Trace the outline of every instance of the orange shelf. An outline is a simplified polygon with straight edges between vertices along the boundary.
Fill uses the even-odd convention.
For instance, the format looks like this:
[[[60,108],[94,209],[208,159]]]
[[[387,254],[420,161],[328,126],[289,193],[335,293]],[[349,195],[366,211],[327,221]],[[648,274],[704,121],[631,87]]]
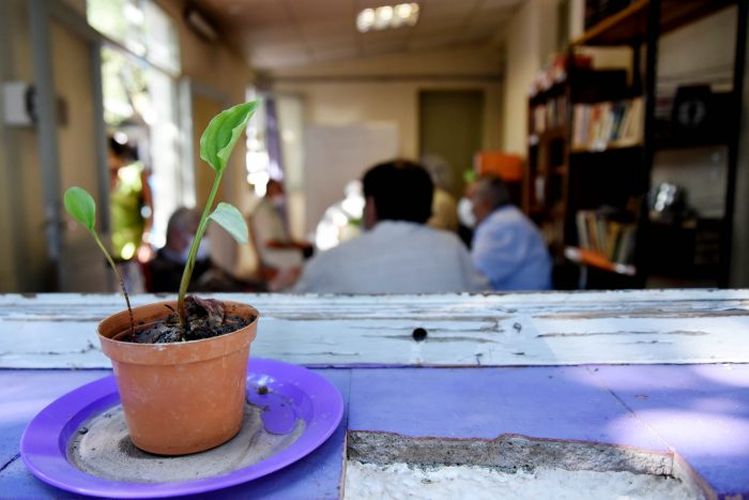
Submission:
[[[600,253],[575,247],[566,247],[564,253],[566,258],[579,264],[593,267],[618,274],[629,276],[636,276],[636,266],[617,263],[612,262]]]

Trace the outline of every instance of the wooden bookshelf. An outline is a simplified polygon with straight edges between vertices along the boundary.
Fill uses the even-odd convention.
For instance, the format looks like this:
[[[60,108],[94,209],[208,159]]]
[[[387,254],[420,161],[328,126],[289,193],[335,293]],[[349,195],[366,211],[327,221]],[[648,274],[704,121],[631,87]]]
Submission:
[[[529,97],[529,117],[536,107],[562,98],[566,99],[567,122],[550,130],[537,131],[529,119],[528,167],[526,175],[526,210],[541,227],[545,235],[557,234],[549,243],[554,253],[556,287],[628,288],[645,286],[648,275],[659,275],[653,260],[648,258],[650,240],[654,240],[647,204],[655,153],[658,149],[677,149],[726,145],[728,150],[728,191],[725,201],[725,214],[720,227],[720,261],[717,284],[724,287],[728,284],[740,126],[749,5],[749,0],[632,0],[627,7],[597,22],[571,43],[565,59],[567,66],[563,72],[555,65],[538,83],[562,78]],[[656,117],[658,54],[658,41],[660,36],[734,5],[738,5],[735,66],[733,77],[733,92],[726,93],[729,105],[724,107],[727,123],[717,139],[710,137],[689,138],[670,136],[670,123],[663,129],[663,120]],[[579,239],[576,216],[583,211],[614,214],[613,223],[619,218],[634,226],[634,251],[625,264],[613,262]],[[576,111],[585,120],[591,120],[625,101],[642,98],[639,136],[596,133],[608,129],[610,120],[600,128],[584,126],[575,131]],[[629,46],[631,53],[629,68],[622,68],[627,88],[603,80],[614,77],[592,69],[584,51],[577,51],[583,46]],[[605,104],[588,114],[588,107]],[[561,227],[561,235],[548,230]]]
[[[647,37],[648,12],[651,0],[635,0],[631,5],[621,11],[601,21],[589,29],[582,35],[573,41],[572,45],[604,46],[631,45],[644,42]],[[672,31],[736,3],[732,0],[661,0],[660,33],[665,33]]]
[[[641,163],[642,145],[622,144],[608,142],[606,149],[574,148],[575,123],[573,111],[576,107],[629,99],[633,93],[628,84],[626,69],[594,70],[590,68],[568,67],[566,79],[529,98],[528,153],[525,201],[526,212],[540,227],[552,250],[556,267],[568,265],[572,262],[583,263],[565,254],[565,248],[579,248],[576,214],[581,210],[595,210],[603,203],[624,209],[630,196],[641,194],[642,186],[632,186],[628,179]],[[618,275],[617,286],[631,277],[630,268],[607,262],[602,254],[599,259],[592,253],[584,253],[582,258],[593,268]],[[554,284],[563,288],[577,287],[578,279],[570,272],[570,278]],[[585,134],[582,141],[594,143]],[[565,114],[560,118],[557,114],[560,110]],[[605,184],[601,185],[601,177],[605,178]],[[623,286],[633,286],[627,281]]]

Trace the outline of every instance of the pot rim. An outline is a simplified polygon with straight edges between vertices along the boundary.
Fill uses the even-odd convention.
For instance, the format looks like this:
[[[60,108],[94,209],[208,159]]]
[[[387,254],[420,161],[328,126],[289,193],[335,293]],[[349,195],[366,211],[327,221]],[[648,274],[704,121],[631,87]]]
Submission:
[[[133,349],[158,347],[164,349],[172,349],[181,346],[193,346],[201,343],[213,341],[220,338],[227,339],[241,333],[244,329],[252,327],[257,323],[260,317],[260,312],[252,305],[236,301],[215,299],[225,304],[229,304],[243,308],[248,308],[250,313],[254,315],[254,320],[242,327],[227,333],[212,337],[181,342],[155,343],[140,343],[118,340],[113,337],[119,335],[123,332],[117,332],[112,338],[102,334],[102,328],[105,322],[118,315],[128,315],[127,309],[121,310],[107,316],[98,323],[96,328],[97,336],[102,340],[115,345],[126,345]],[[164,300],[162,301],[150,302],[132,308],[134,320],[136,320],[136,311],[148,307],[163,305],[176,305],[177,300]],[[153,323],[169,315],[165,313],[164,316],[158,316],[144,325]],[[164,309],[171,312],[167,306]]]

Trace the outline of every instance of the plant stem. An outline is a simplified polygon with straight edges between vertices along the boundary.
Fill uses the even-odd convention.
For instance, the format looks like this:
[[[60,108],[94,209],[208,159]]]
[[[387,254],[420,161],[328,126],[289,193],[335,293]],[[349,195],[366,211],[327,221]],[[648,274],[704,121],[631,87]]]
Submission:
[[[203,237],[209,222],[209,216],[215,200],[221,180],[223,172],[217,172],[215,176],[212,188],[207,200],[197,229],[190,248],[180,284],[178,295],[178,311],[180,323],[182,327],[183,340],[187,324],[187,317],[185,307],[185,298],[195,264],[196,257],[200,242]]]
[[[134,334],[134,318],[129,296],[126,289],[124,280],[112,258],[95,231],[91,231],[91,233],[100,249],[101,249],[118,279],[124,296],[126,301],[130,322],[130,333],[132,337]]]

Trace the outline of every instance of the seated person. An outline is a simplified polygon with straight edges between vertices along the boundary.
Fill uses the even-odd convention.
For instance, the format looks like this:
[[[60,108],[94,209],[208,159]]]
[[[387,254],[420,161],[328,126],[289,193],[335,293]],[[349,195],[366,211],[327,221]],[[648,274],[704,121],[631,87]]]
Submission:
[[[285,192],[282,182],[272,179],[267,183],[267,192],[250,214],[249,223],[251,240],[260,263],[261,273],[270,278],[277,272],[300,267],[304,259],[310,256],[312,252],[312,247],[309,243],[296,241],[291,238],[287,223],[285,201]]]
[[[366,202],[363,215],[364,234],[317,255],[308,262],[294,291],[326,293],[429,293],[475,291],[485,289],[488,283],[473,269],[468,252],[454,234],[431,228],[425,225],[431,214],[433,184],[428,174],[420,165],[407,161],[398,160],[377,165],[366,172],[363,178],[363,189]]]
[[[179,288],[183,271],[195,233],[199,223],[200,215],[196,210],[182,207],[172,214],[168,222],[166,243],[164,247],[158,250],[155,258],[146,263],[149,287],[148,291],[154,293],[177,292]],[[206,234],[201,240],[198,250],[189,290],[207,292],[230,291],[262,291],[263,288],[254,283],[238,280],[233,277],[213,264],[210,257],[209,240]]]
[[[510,203],[510,195],[505,185],[498,177],[481,178],[472,188],[470,196],[477,225],[473,238],[471,254],[475,267],[490,280],[493,290],[548,290],[551,286],[551,263],[548,251],[543,238],[536,226],[518,209]]]

